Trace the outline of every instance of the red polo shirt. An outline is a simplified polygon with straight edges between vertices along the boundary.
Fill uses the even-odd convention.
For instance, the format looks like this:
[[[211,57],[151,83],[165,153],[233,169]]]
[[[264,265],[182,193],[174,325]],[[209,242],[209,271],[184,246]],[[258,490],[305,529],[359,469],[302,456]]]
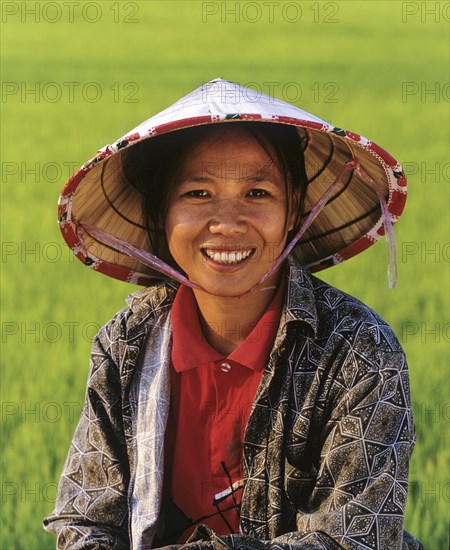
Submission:
[[[242,446],[245,429],[257,389],[278,329],[285,288],[283,283],[256,326],[249,333],[246,339],[226,358],[210,346],[203,335],[195,297],[191,289],[181,284],[172,308],[172,326],[173,336],[171,382],[171,404],[168,428],[168,468],[171,473],[168,487],[170,504],[166,512],[165,541],[171,539],[179,543],[184,543],[199,523],[206,524],[220,534],[239,532],[239,513],[243,483]],[[228,332],[239,327],[222,327],[222,335]]]

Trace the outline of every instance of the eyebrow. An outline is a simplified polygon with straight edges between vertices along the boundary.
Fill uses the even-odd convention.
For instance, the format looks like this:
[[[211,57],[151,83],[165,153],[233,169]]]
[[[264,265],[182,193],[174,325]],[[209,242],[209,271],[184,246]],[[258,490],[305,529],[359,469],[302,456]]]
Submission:
[[[211,178],[199,176],[188,176],[186,177],[181,177],[179,180],[179,184],[186,183],[214,183],[213,179]]]
[[[264,168],[260,168],[255,171],[248,174],[243,175],[239,174],[238,181],[247,182],[249,183],[254,182],[263,181],[268,179],[272,182],[272,176],[274,168],[273,165],[268,169]],[[189,174],[185,177],[181,177],[178,183],[215,183],[215,177],[189,175]],[[225,172],[229,174],[233,173],[233,168],[231,167]]]

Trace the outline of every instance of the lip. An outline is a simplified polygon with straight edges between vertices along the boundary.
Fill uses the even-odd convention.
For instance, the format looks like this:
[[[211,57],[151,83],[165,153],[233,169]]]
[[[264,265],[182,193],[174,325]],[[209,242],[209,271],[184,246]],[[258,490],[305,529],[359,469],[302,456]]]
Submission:
[[[217,271],[224,273],[229,273],[233,272],[238,271],[247,265],[253,257],[256,251],[255,247],[211,247],[202,247],[201,250],[202,257],[205,263],[212,268]],[[234,252],[251,249],[252,251],[248,257],[236,263],[232,263],[226,264],[217,262],[212,259],[206,254],[205,249],[212,251],[219,252]]]
[[[256,245],[251,243],[247,245],[234,243],[228,244],[210,244],[206,243],[200,246],[200,250],[211,250],[219,252],[230,252],[235,251],[254,250]]]

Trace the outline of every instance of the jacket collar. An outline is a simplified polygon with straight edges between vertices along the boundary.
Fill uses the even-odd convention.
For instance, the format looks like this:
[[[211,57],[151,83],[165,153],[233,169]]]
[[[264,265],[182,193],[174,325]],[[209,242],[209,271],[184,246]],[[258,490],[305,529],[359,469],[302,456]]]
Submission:
[[[293,256],[289,256],[286,263],[287,283],[286,301],[281,321],[288,323],[297,321],[307,323],[317,337],[318,322],[314,288],[311,276],[297,261]],[[129,295],[125,300],[133,313],[139,314],[141,318],[152,311],[157,311],[172,304],[179,285],[180,284],[166,279],[159,284],[144,288]]]
[[[317,336],[318,326],[318,320],[313,282],[310,273],[299,264],[292,255],[287,258],[287,279],[288,288],[287,288],[285,309],[286,315],[286,322],[303,322],[308,324],[312,328],[315,337]]]

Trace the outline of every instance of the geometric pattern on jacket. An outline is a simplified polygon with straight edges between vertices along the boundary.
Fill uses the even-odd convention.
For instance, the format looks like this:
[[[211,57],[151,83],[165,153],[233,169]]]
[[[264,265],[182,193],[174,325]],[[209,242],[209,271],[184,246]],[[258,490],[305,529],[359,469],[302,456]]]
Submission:
[[[408,370],[403,350],[391,328],[372,310],[354,298],[313,277],[290,258],[286,263],[287,292],[276,339],[253,403],[243,442],[244,484],[239,535],[218,535],[205,526],[199,526],[185,546],[194,549],[244,548],[260,550],[340,549],[421,549],[420,543],[403,529],[408,483],[408,466],[414,443],[414,429],[410,406]],[[58,549],[150,549],[158,526],[165,521],[161,501],[164,466],[164,435],[170,403],[170,382],[169,375],[171,336],[170,312],[178,284],[167,281],[129,295],[127,305],[97,335],[93,344],[85,403],[61,477],[54,512],[44,520],[45,529],[58,534]]]

